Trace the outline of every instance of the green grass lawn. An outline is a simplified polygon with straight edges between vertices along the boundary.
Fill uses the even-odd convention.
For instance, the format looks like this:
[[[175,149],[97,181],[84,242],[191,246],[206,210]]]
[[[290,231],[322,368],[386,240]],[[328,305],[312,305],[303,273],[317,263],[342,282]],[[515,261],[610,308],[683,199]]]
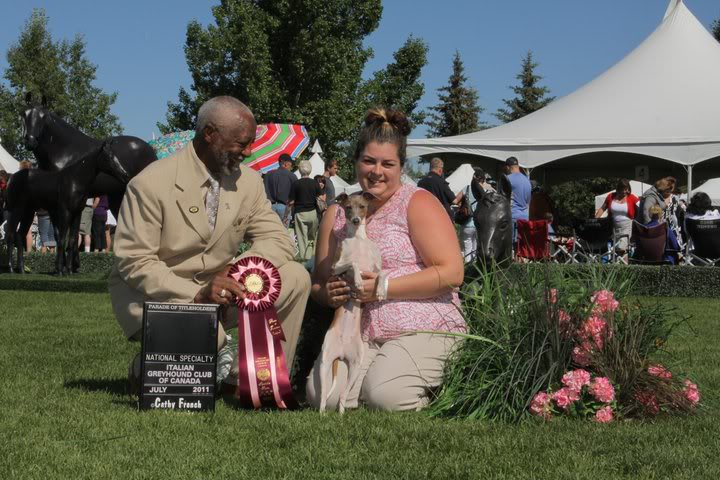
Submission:
[[[136,412],[133,399],[125,394],[126,366],[139,346],[126,343],[113,319],[107,294],[0,291],[0,440],[0,478],[254,478],[263,479],[286,478],[414,478],[718,478],[720,471],[717,396],[720,386],[720,311],[717,300],[666,299],[694,317],[689,325],[674,340],[672,346],[687,373],[700,385],[704,408],[695,416],[643,422],[630,421],[602,426],[578,421],[529,422],[513,425],[429,418],[423,413],[393,414],[359,411],[321,416],[315,411],[285,412],[240,412],[220,402],[215,413]]]

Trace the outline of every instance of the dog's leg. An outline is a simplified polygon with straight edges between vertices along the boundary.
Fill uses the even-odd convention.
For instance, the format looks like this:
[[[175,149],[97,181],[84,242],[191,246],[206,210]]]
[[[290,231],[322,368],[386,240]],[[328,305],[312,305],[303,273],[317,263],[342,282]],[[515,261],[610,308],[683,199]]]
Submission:
[[[362,310],[358,307],[353,312],[352,338],[350,343],[346,344],[345,361],[348,370],[346,386],[340,394],[338,404],[338,410],[341,415],[345,410],[345,404],[347,397],[360,376],[362,369],[362,364],[364,357],[365,345],[361,337],[360,328],[361,314]]]
[[[352,271],[355,287],[360,293],[364,293],[363,281],[361,273],[362,271],[359,262],[352,262]]]

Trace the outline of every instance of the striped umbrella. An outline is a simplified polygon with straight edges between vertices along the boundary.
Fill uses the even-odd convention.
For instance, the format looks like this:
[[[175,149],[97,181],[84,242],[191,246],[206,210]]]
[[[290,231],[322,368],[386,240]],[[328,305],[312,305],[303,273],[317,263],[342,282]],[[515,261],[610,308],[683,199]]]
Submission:
[[[260,172],[265,173],[278,168],[278,159],[281,154],[286,153],[295,158],[301,154],[309,144],[309,138],[305,126],[299,125],[270,123],[258,125],[256,133],[256,139],[252,146],[252,154],[244,160],[244,164]],[[164,135],[148,142],[155,150],[158,159],[166,157],[183,147],[194,138],[194,131],[182,131]]]

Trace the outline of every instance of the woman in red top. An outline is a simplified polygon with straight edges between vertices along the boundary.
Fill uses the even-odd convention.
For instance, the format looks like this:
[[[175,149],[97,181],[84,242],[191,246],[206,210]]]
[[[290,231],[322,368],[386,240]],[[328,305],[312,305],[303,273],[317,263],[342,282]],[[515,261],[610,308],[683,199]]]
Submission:
[[[636,196],[631,193],[631,187],[628,179],[619,179],[616,187],[616,191],[609,193],[603,204],[596,212],[596,218],[601,217],[606,210],[613,221],[614,233],[616,240],[615,247],[619,254],[625,255],[628,249],[629,238],[632,232],[632,222],[635,217],[639,200]]]

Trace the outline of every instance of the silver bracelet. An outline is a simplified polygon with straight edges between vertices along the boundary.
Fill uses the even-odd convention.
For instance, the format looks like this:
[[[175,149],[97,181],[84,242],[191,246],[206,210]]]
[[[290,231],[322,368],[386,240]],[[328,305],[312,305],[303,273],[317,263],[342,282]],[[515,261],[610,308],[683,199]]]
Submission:
[[[376,298],[380,301],[386,300],[387,296],[389,280],[384,272],[380,271],[378,281],[376,289]]]

